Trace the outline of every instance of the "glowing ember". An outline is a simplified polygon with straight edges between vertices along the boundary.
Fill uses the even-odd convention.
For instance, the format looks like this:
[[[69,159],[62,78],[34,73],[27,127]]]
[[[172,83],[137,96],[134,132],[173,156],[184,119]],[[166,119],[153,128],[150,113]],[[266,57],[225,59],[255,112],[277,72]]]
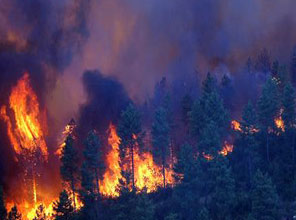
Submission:
[[[74,120],[75,119],[71,119],[69,123],[65,126],[63,133],[62,131],[62,136],[60,141],[59,142],[60,144],[58,148],[55,153],[56,155],[61,156],[61,154],[62,150],[65,145],[65,141],[68,136],[71,135],[75,140],[75,135],[73,135],[74,131],[77,126]]]
[[[285,128],[284,121],[283,121],[281,116],[280,116],[274,120],[275,124],[277,128],[281,129],[282,132],[286,131],[285,130]]]
[[[239,122],[235,120],[234,119],[231,123],[232,129],[236,131],[240,131],[241,133],[242,130],[240,126],[241,126]]]
[[[226,156],[233,151],[233,145],[226,142],[225,142],[223,147],[221,151],[219,153],[224,156]]]
[[[1,118],[6,122],[8,131],[7,130],[8,136],[13,147],[15,152],[18,154],[22,154],[23,149],[26,149],[32,152],[36,152],[39,148],[46,159],[48,154],[46,144],[44,138],[44,133],[41,124],[41,115],[38,101],[36,93],[33,90],[30,85],[30,81],[28,73],[25,73],[23,77],[20,79],[15,87],[13,87],[11,94],[9,98],[9,104],[11,112],[11,118],[8,113],[6,106],[2,106],[0,114]]]
[[[203,157],[208,160],[212,160],[213,158],[213,156],[212,155],[203,153]]]

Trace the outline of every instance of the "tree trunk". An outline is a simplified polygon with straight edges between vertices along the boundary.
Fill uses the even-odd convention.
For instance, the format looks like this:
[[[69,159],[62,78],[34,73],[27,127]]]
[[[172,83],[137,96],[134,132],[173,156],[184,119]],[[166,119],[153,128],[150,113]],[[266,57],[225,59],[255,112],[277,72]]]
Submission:
[[[135,188],[135,184],[134,173],[134,147],[132,143],[131,150],[132,164],[132,184],[133,190]]]
[[[96,184],[96,188],[98,195],[99,193],[99,186],[98,173],[97,168],[95,168],[95,174]]]
[[[76,204],[75,193],[75,189],[74,180],[71,181],[72,194],[73,198],[74,210],[76,210]]]
[[[270,161],[269,152],[269,139],[268,130],[266,133],[266,147],[267,161],[269,162]]]
[[[166,188],[166,183],[165,170],[165,162],[163,161],[162,171],[163,173],[163,187]]]
[[[293,128],[292,133],[293,131],[292,140],[292,156],[293,166],[295,162],[295,132]]]
[[[249,153],[248,160],[248,166],[249,178],[248,182],[249,180],[249,186],[251,186],[252,171],[251,166],[251,157]]]

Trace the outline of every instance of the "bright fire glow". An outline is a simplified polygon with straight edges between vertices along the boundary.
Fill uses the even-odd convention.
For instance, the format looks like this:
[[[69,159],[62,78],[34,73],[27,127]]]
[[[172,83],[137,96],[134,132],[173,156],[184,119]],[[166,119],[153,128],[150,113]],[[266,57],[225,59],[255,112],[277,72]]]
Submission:
[[[222,149],[219,153],[224,156],[226,156],[233,151],[233,145],[226,142],[224,142],[224,145]]]
[[[1,107],[0,115],[2,119],[6,122],[8,131],[8,136],[13,147],[15,152],[18,154],[22,154],[23,149],[27,149],[31,152],[36,152],[39,148],[46,159],[48,154],[46,144],[44,138],[44,127],[46,127],[46,124],[41,124],[41,115],[38,101],[36,93],[33,90],[30,85],[30,81],[28,73],[25,73],[23,77],[19,80],[16,86],[12,88],[12,91],[9,98],[9,106],[11,111],[10,115],[6,106]]]
[[[281,116],[277,117],[274,121],[277,128],[281,129],[282,132],[286,131],[285,130],[285,128],[284,121],[283,121]]]
[[[232,127],[232,129],[236,131],[240,131],[241,132],[242,131],[241,126],[239,122],[235,120],[234,119],[231,123]]]
[[[162,186],[163,182],[163,179],[161,166],[157,166],[153,161],[153,157],[152,154],[147,152],[140,154],[138,147],[136,145],[134,153],[135,173],[135,182],[136,188],[141,189],[146,187],[148,192],[155,191],[158,186]],[[118,195],[117,189],[119,182],[120,178],[122,178],[121,173],[121,168],[119,162],[120,161],[119,150],[120,139],[117,134],[115,126],[111,124],[109,128],[110,134],[108,140],[109,144],[111,147],[110,151],[107,156],[107,169],[104,175],[104,179],[100,183],[100,190],[102,194],[113,197]],[[169,169],[165,169],[166,176],[166,180],[168,184],[173,184],[173,172]]]

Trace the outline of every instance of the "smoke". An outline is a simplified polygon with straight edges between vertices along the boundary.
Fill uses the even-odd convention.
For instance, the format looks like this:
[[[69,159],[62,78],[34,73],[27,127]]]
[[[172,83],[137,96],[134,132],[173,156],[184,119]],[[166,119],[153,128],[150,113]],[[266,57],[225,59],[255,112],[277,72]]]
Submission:
[[[141,0],[54,0],[50,1],[38,0],[1,0],[0,9],[0,104],[6,104],[11,88],[25,71],[29,71],[33,87],[37,94],[42,108],[47,108],[50,130],[49,139],[54,139],[71,117],[77,118],[85,131],[92,128],[103,129],[110,120],[115,120],[130,98],[137,103],[142,103],[153,96],[155,84],[165,76],[174,93],[180,96],[190,91],[197,95],[198,82],[210,70],[220,79],[225,73],[231,77],[237,100],[244,100],[257,95],[258,83],[256,79],[245,77],[242,70],[248,57],[256,58],[259,51],[266,46],[272,55],[272,59],[278,59],[282,63],[288,64],[292,47],[296,42],[296,18],[294,10],[296,5],[294,0],[219,0]],[[2,146],[8,146],[5,135],[1,135],[1,152],[11,158],[11,152]],[[235,109],[243,104],[239,101],[233,104]],[[5,134],[5,127],[0,124],[0,133]],[[190,82],[190,86],[180,83],[183,79]],[[98,68],[101,72],[84,72]],[[249,89],[248,83],[252,83],[253,89]],[[0,163],[0,171],[5,169]]]
[[[83,82],[85,90],[88,95],[87,102],[80,108],[79,128],[81,136],[85,136],[85,132],[95,129],[105,136],[106,135],[106,131],[110,123],[111,122],[116,124],[122,110],[124,110],[127,105],[130,101],[123,87],[114,79],[110,77],[105,77],[98,71],[86,71],[83,76]]]

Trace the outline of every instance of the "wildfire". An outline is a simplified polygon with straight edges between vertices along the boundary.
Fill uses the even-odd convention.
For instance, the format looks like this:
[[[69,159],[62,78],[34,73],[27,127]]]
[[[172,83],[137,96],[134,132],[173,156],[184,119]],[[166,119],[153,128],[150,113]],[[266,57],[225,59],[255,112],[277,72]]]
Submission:
[[[120,139],[117,134],[115,126],[111,123],[109,127],[109,132],[108,143],[111,147],[110,151],[107,155],[106,162],[107,167],[108,167],[103,177],[103,181],[100,181],[100,191],[103,195],[110,196],[118,196],[118,192],[116,190],[119,183],[119,180],[122,178],[120,165],[119,162],[120,158],[119,153],[119,149]]]
[[[230,144],[225,141],[221,151],[217,152],[220,154],[224,156],[226,156],[230,153],[233,152],[233,146],[234,148],[233,144]],[[207,154],[203,152],[202,156],[206,159],[208,160],[212,160],[213,158],[213,156],[209,154]]]
[[[240,131],[241,133],[242,130],[240,126],[241,126],[239,122],[235,120],[234,119],[231,123],[232,129],[236,131]]]
[[[219,153],[224,156],[226,156],[233,151],[233,145],[226,142],[224,142],[224,145],[222,149]]]
[[[39,188],[38,190],[38,183],[36,178],[38,175],[36,168],[40,160],[47,161],[48,154],[47,147],[44,137],[47,127],[46,123],[45,112],[41,112],[37,96],[30,84],[30,78],[27,72],[23,76],[12,89],[9,98],[9,107],[3,105],[0,110],[0,118],[7,124],[7,133],[13,149],[17,156],[17,161],[21,161],[24,168],[23,174],[24,180],[20,188],[22,188],[24,192],[22,192],[18,199],[20,202],[17,203],[18,208],[21,212],[24,218],[31,219],[35,216],[35,212],[39,205],[41,204],[38,197],[43,194]],[[51,201],[48,201],[48,198],[44,198],[43,204],[46,202],[45,211],[49,213]],[[7,205],[8,211],[13,206],[14,202],[8,201]]]
[[[62,150],[65,145],[65,141],[69,134],[70,136],[71,134],[73,138],[75,138],[75,135],[72,135],[74,132],[74,131],[77,126],[74,119],[71,119],[69,123],[65,126],[63,133],[62,131],[62,136],[60,142],[61,143],[58,147],[58,148],[55,153],[56,155],[61,156],[61,154]]]
[[[117,188],[119,183],[120,178],[122,178],[121,172],[121,168],[119,162],[120,161],[119,150],[120,139],[116,133],[116,129],[114,125],[110,124],[109,128],[110,134],[108,140],[108,142],[111,147],[111,149],[106,158],[107,162],[107,169],[104,175],[103,181],[100,182],[100,190],[103,195],[114,197],[114,196],[118,196]],[[162,176],[161,167],[154,164],[152,154],[147,152],[140,154],[139,149],[136,147],[134,154],[135,172],[135,184],[137,189],[142,189],[146,187],[148,192],[155,191],[157,187],[162,185],[163,181]],[[171,169],[166,169],[166,179],[168,184],[173,184],[173,173]]]
[[[44,137],[44,127],[46,127],[46,124],[41,124],[41,117],[40,109],[36,93],[33,90],[30,85],[30,79],[28,73],[25,73],[23,77],[19,80],[16,86],[12,88],[12,91],[9,98],[9,105],[11,112],[11,117],[6,110],[8,110],[6,106],[1,107],[0,115],[2,119],[6,122],[7,126],[7,133],[14,150],[18,154],[22,154],[24,148],[31,152],[35,152],[39,149],[46,160],[48,155],[46,143]]]
[[[283,133],[285,130],[285,128],[284,121],[283,121],[281,116],[280,116],[276,118],[275,118],[274,122],[275,122],[276,127],[282,131]]]

